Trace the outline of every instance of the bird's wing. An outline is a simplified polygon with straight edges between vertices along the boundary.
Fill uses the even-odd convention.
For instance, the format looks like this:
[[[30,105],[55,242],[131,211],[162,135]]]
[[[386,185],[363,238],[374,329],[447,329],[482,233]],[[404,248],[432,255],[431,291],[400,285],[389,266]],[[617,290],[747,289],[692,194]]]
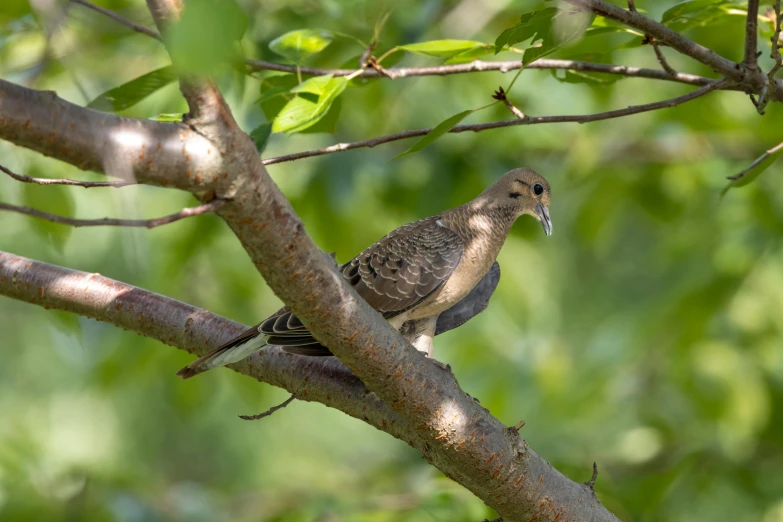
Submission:
[[[500,280],[500,269],[499,265],[496,261],[487,273],[471,291],[471,292],[455,305],[440,314],[437,321],[435,335],[441,334],[452,329],[460,326],[486,309],[490,299],[494,292]]]
[[[341,269],[343,276],[368,303],[388,319],[415,307],[423,302],[446,282],[459,264],[464,251],[464,244],[457,233],[442,225],[438,215],[403,226],[394,231],[364,251]]]

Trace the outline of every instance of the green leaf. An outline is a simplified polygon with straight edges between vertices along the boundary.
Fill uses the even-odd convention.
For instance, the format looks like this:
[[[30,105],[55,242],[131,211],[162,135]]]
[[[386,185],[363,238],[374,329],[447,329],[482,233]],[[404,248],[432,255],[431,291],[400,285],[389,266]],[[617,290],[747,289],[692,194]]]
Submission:
[[[103,93],[89,103],[88,107],[99,110],[115,112],[129,108],[155,92],[176,80],[177,76],[173,66],[168,66],[153,71]]]
[[[336,130],[336,126],[342,109],[342,102],[343,98],[340,96],[335,99],[326,113],[317,123],[299,132],[304,134],[319,133],[332,133]]]
[[[564,71],[552,70],[551,73],[554,78],[563,83],[582,83],[597,86],[604,86],[612,84],[625,77],[622,76],[588,71],[566,70]]]
[[[296,64],[301,64],[309,57],[322,51],[331,44],[335,36],[332,32],[326,30],[310,29],[303,29],[289,32],[282,35],[269,43],[269,48],[276,53]]]
[[[263,122],[249,133],[249,135],[253,140],[256,147],[259,153],[263,153],[265,149],[272,131],[272,123],[268,122]]]
[[[453,127],[460,123],[467,116],[474,112],[474,110],[466,110],[448,118],[439,124],[417,142],[411,148],[391,159],[393,160],[412,154],[421,150],[431,144],[439,138],[450,131]]]
[[[330,75],[311,78],[293,88],[289,91],[298,95],[288,102],[274,119],[272,131],[291,133],[298,132],[312,126],[325,116],[334,101],[345,89],[347,82],[345,77],[334,78]]]
[[[151,118],[152,120],[162,122],[174,122],[178,123],[182,122],[184,114],[180,113],[163,113],[158,115]]]
[[[22,187],[22,200],[25,206],[67,217],[74,217],[74,203],[69,189],[63,186],[53,185],[44,186],[25,183]],[[65,225],[51,222],[31,216],[30,222],[33,232],[54,246],[61,253],[72,231],[72,227]],[[36,176],[35,169],[29,175]]]
[[[732,7],[737,7],[737,2],[725,0],[720,1],[712,0],[691,0],[676,5],[666,11],[662,16],[662,23],[678,31],[686,30],[694,27],[707,25],[712,23],[716,19],[729,13],[728,9]]]
[[[446,64],[457,64],[470,62],[479,58],[494,53],[494,45],[485,44],[483,45],[472,48],[453,56],[444,62]]]
[[[248,25],[248,19],[245,13],[237,4],[235,0],[189,0],[186,4],[180,20],[171,27],[166,36],[169,51],[176,66],[185,72],[193,74],[207,74],[214,73],[217,66],[237,60],[237,53],[234,43],[242,38]]]
[[[503,32],[497,39],[495,43],[495,54],[499,53],[507,47],[523,42],[529,41],[522,60],[523,65],[528,65],[537,59],[549,54],[566,44],[582,36],[591,24],[595,15],[591,14],[587,15],[551,8],[524,14],[519,24]],[[534,46],[540,41],[540,45]]]
[[[778,146],[776,151],[774,147],[772,152],[768,151],[768,156],[763,160],[745,172],[744,176],[739,179],[730,181],[730,183],[725,187],[721,193],[722,196],[732,188],[738,188],[749,184],[754,181],[765,171],[783,155],[783,146]]]
[[[399,49],[421,55],[443,58],[450,58],[459,54],[477,49],[484,49],[488,45],[481,42],[465,40],[450,40],[437,40],[398,46]]]
[[[497,54],[507,47],[533,38],[531,45],[535,43],[541,37],[536,37],[539,33],[548,32],[552,22],[553,17],[560,11],[554,7],[550,7],[542,10],[526,13],[521,16],[520,23],[502,32],[495,41],[495,54]]]

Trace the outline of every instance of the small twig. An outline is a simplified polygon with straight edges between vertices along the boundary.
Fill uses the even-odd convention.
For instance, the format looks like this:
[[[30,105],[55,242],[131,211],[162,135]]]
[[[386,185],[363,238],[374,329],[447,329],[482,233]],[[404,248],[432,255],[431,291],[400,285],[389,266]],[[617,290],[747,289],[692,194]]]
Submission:
[[[746,168],[737,174],[727,177],[728,180],[734,181],[738,180],[742,178],[749,172],[755,168],[770,156],[780,151],[783,147],[783,141],[781,143],[772,148],[768,150],[763,154],[755,160]]]
[[[658,61],[662,67],[668,74],[673,76],[678,74],[676,70],[672,68],[663,54],[660,48],[661,44],[651,35],[646,33],[642,41],[642,45],[650,44],[652,46]],[[636,8],[634,0],[628,0],[628,6],[630,11],[636,13],[638,12]]]
[[[155,31],[142,26],[119,14],[96,5],[86,0],[70,0],[72,3],[81,5],[113,19],[121,24],[126,26],[134,31],[141,33],[156,39],[162,42],[162,37]]]
[[[743,64],[746,68],[754,70],[758,69],[757,57],[758,59],[757,47],[758,23],[759,0],[749,0],[748,5],[746,27],[745,50]]]
[[[87,188],[111,187],[116,188],[137,184],[132,181],[113,181],[91,182],[67,179],[36,178],[26,175],[18,174],[5,167],[0,164],[0,170],[12,178],[20,182],[37,184],[42,185],[62,185],[77,186]]]
[[[513,428],[515,431],[519,431],[525,425],[525,421],[523,420],[522,420],[516,424]]]
[[[593,470],[591,478],[587,482],[583,483],[587,486],[594,492],[594,487],[598,474],[598,470],[597,465],[594,461],[593,466]]]
[[[526,120],[527,116],[519,109],[509,101],[504,90],[502,86],[500,86],[497,91],[493,92],[492,98],[503,102],[507,107],[518,119],[522,120]]]
[[[783,22],[783,16],[781,13],[781,0],[776,0],[773,6],[775,21],[775,30],[771,39],[771,49],[770,56],[775,62],[773,66],[767,74],[767,82],[760,93],[758,102],[752,99],[758,111],[762,116],[765,112],[765,108],[776,88],[776,74],[783,66],[783,59],[780,52],[781,46],[780,42],[781,30],[781,26]]]
[[[258,414],[252,415],[238,415],[241,419],[250,421],[251,420],[257,420],[271,415],[280,409],[284,408],[292,402],[296,398],[294,393],[282,403],[278,405],[273,407],[266,411]]]
[[[519,125],[527,125],[551,123],[585,123],[616,118],[649,111],[674,107],[731,84],[727,79],[721,79],[681,96],[657,102],[600,113],[585,115],[539,116],[528,116],[523,120],[519,119],[505,120],[480,124],[457,125],[451,129],[449,133],[474,132]],[[262,160],[263,165],[274,164],[291,161],[359,148],[372,147],[390,142],[427,135],[433,128],[424,129],[411,130],[367,140],[345,143],[341,143],[322,148],[275,157]]]
[[[676,75],[678,74],[676,70],[670,66],[661,49],[660,50],[661,44],[653,39],[651,43],[657,59],[662,67],[668,74],[672,75]]]
[[[43,219],[52,222],[76,227],[101,226],[140,227],[149,229],[164,225],[186,218],[214,211],[226,201],[217,199],[195,207],[185,208],[174,214],[152,219],[117,219],[113,218],[91,219],[78,219],[53,214],[24,206],[18,206],[0,202],[0,210],[15,212]]]

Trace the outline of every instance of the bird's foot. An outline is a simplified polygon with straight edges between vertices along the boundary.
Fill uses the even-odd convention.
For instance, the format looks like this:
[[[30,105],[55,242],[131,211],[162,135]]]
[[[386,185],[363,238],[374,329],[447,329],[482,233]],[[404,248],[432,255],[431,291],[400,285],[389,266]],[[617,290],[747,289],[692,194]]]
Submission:
[[[430,359],[432,362],[434,364],[441,369],[448,372],[449,373],[453,373],[451,368],[449,364],[443,363],[439,361],[434,359]]]

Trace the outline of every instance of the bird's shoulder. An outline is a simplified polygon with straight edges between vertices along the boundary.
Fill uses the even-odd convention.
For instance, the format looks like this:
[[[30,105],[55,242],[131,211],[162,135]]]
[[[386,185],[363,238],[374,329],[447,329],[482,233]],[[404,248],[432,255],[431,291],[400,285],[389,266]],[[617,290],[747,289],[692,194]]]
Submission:
[[[345,278],[369,304],[389,317],[396,315],[419,304],[441,286],[451,275],[458,265],[464,251],[464,245],[459,235],[447,226],[442,219],[443,215],[435,215],[403,226],[391,232],[340,268]]]

